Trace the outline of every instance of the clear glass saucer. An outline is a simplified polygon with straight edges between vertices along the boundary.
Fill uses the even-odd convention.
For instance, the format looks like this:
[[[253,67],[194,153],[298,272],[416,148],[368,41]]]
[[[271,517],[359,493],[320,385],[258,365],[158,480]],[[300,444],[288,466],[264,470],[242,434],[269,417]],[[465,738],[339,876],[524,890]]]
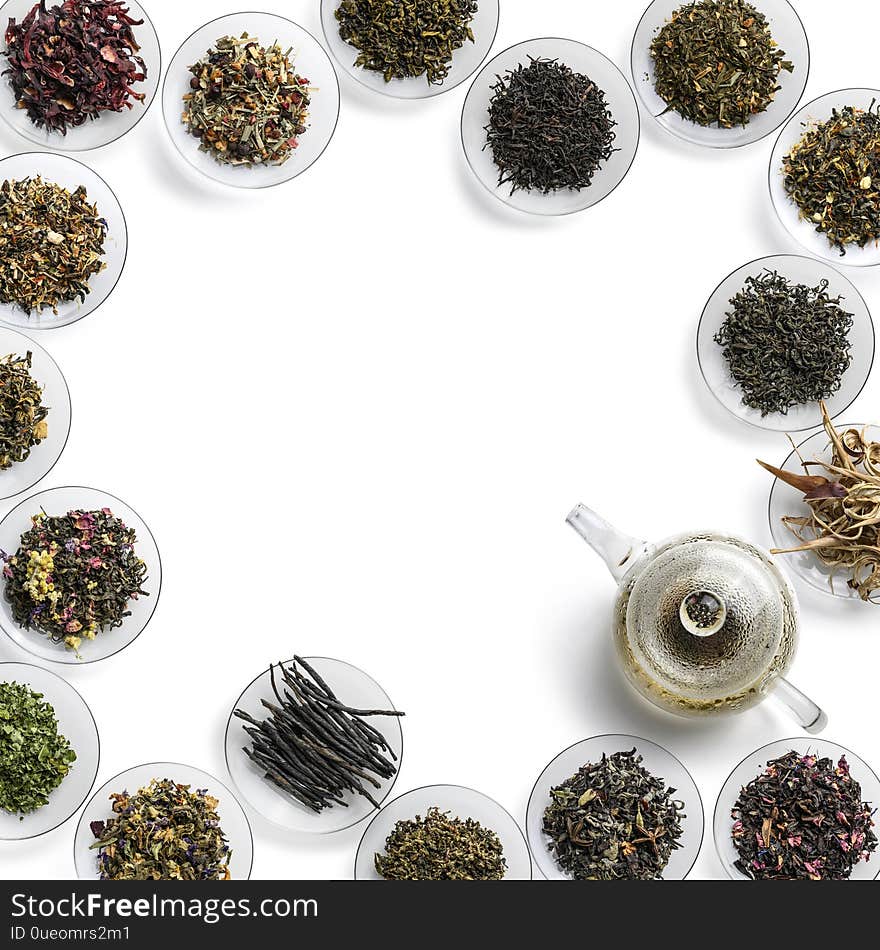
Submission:
[[[336,129],[340,106],[338,78],[330,58],[311,33],[292,21],[274,14],[255,12],[241,12],[220,17],[202,26],[186,39],[173,57],[166,73],[162,93],[162,110],[167,131],[177,151],[191,166],[209,178],[226,185],[244,188],[266,188],[284,183],[306,171],[324,152]],[[181,118],[184,106],[183,97],[190,89],[191,74],[188,67],[199,61],[218,39],[228,36],[239,37],[246,32],[265,46],[277,41],[284,51],[291,49],[290,58],[298,75],[309,80],[311,89],[306,132],[299,137],[299,145],[282,165],[237,166],[221,164],[212,155],[200,150],[198,140],[188,132]]]
[[[831,92],[809,102],[792,115],[779,134],[771,155],[768,174],[770,196],[773,207],[783,227],[793,239],[811,254],[839,265],[856,266],[873,266],[880,263],[880,242],[860,248],[856,245],[848,246],[844,255],[830,243],[825,235],[816,231],[814,225],[800,218],[798,206],[790,199],[783,186],[783,159],[800,139],[808,126],[826,121],[830,118],[833,110],[851,106],[867,110],[875,99],[880,103],[880,90],[867,88],[849,88]]]
[[[0,498],[9,498],[31,488],[48,474],[54,467],[66,446],[71,426],[71,404],[69,390],[65,379],[59,367],[45,349],[22,333],[5,327],[0,327],[0,358],[10,354],[23,357],[30,351],[32,355],[31,376],[42,389],[41,404],[50,410],[46,419],[49,435],[38,444],[32,447],[29,455],[24,461],[15,463],[8,469],[0,472]]]
[[[861,602],[858,594],[847,585],[847,573],[845,569],[835,574],[810,551],[776,555],[776,560],[806,584],[824,594]],[[782,522],[784,516],[802,517],[810,515],[810,508],[803,498],[803,493],[774,477],[769,499],[769,519],[774,548],[783,549],[796,546],[800,543]],[[823,428],[799,444],[796,451],[791,452],[780,467],[788,471],[800,474],[804,473],[798,453],[807,461],[819,459],[830,459],[830,442]],[[868,437],[875,441],[880,441],[880,427],[853,423],[834,425],[838,431],[867,428]],[[823,474],[821,470],[811,469],[812,474]]]
[[[68,683],[55,673],[31,664],[14,662],[1,662],[0,667],[0,682],[15,682],[26,686],[43,697],[54,709],[59,731],[66,738],[77,757],[71,765],[69,773],[49,796],[49,802],[37,811],[21,816],[0,810],[0,840],[20,840],[34,838],[56,829],[76,813],[91,792],[97,776],[100,758],[100,741],[97,727],[92,713],[82,696]]]
[[[454,53],[449,72],[445,80],[439,84],[430,84],[424,76],[386,81],[382,73],[354,66],[359,51],[340,37],[335,14],[341,0],[321,0],[321,19],[325,39],[335,59],[347,74],[372,91],[395,98],[408,99],[419,99],[437,96],[454,88],[464,82],[477,70],[488,54],[496,37],[499,20],[499,0],[479,0],[477,12],[470,24],[474,37],[474,42],[467,42]]]
[[[78,300],[59,303],[57,315],[50,308],[29,314],[11,304],[0,303],[0,323],[23,329],[36,330],[66,326],[79,320],[91,313],[108,298],[119,280],[127,258],[127,225],[119,202],[109,185],[94,171],[82,163],[68,156],[43,152],[27,152],[0,159],[0,182],[42,176],[44,181],[53,182],[73,192],[78,187],[85,186],[89,203],[95,204],[100,215],[107,223],[103,257],[107,267],[90,278],[89,291],[83,303]]]
[[[13,554],[18,550],[22,534],[31,527],[31,518],[42,509],[51,515],[65,514],[70,510],[96,510],[107,507],[130,528],[135,530],[137,538],[135,552],[146,564],[148,574],[144,589],[151,595],[130,600],[128,608],[131,612],[120,627],[99,632],[93,641],[84,640],[80,648],[81,659],[62,643],[56,643],[43,633],[19,627],[13,618],[10,605],[5,596],[5,580],[0,576],[0,626],[17,646],[44,661],[73,665],[97,662],[114,655],[127,647],[140,635],[154,613],[161,589],[162,571],[158,548],[147,525],[134,510],[119,498],[97,489],[80,486],[68,486],[44,490],[21,501],[0,521],[0,550]]]
[[[192,766],[178,763],[160,762],[139,765],[118,774],[103,785],[90,799],[79,819],[74,840],[74,860],[77,877],[82,880],[98,880],[97,850],[90,849],[95,839],[90,827],[92,821],[105,821],[113,816],[109,795],[125,791],[134,794],[154,779],[161,780],[168,779],[179,784],[189,785],[192,790],[203,789],[218,800],[217,812],[222,830],[227,838],[232,852],[229,865],[232,880],[246,880],[250,878],[253,862],[253,839],[250,825],[244,810],[228,787],[210,774]]]
[[[646,10],[636,28],[631,48],[631,66],[634,85],[644,108],[667,133],[696,145],[715,148],[734,148],[751,144],[767,136],[777,129],[796,108],[805,90],[810,68],[809,44],[802,22],[793,7],[785,0],[754,0],[753,6],[766,17],[777,45],[786,53],[785,59],[793,63],[794,72],[781,71],[778,77],[780,89],[765,111],[752,116],[746,126],[738,126],[728,129],[714,126],[703,126],[684,118],[674,110],[666,111],[667,103],[655,92],[653,60],[650,54],[650,46],[655,36],[676,10],[687,4],[687,0],[654,0]]]
[[[228,719],[225,736],[225,751],[226,763],[235,788],[244,802],[268,821],[289,831],[314,834],[326,834],[350,828],[375,813],[375,808],[365,797],[349,793],[344,795],[349,807],[337,806],[315,813],[264,779],[263,773],[242,750],[251,740],[242,727],[246,724],[232,714],[239,708],[262,721],[269,715],[260,700],[277,701],[272,690],[270,672],[266,669],[248,685],[236,702]],[[326,682],[341,702],[353,708],[394,710],[391,700],[378,683],[357,667],[337,659],[322,657],[306,657],[307,661]],[[383,735],[397,758],[397,771],[391,779],[381,781],[381,789],[370,788],[371,793],[380,804],[388,797],[397,779],[402,762],[403,738],[400,717],[374,716],[366,720]],[[283,685],[276,667],[276,684],[282,689]]]
[[[635,158],[639,140],[639,116],[635,98],[627,80],[610,59],[594,49],[574,40],[548,37],[522,42],[499,53],[482,68],[469,88],[461,115],[461,138],[467,162],[480,183],[494,196],[512,208],[537,215],[556,216],[582,211],[598,203],[614,191],[627,174]],[[498,185],[498,171],[487,143],[488,108],[496,78],[522,64],[528,64],[529,57],[555,59],[593,80],[604,93],[616,125],[615,152],[596,172],[590,186],[578,191],[567,189],[548,194],[520,190],[511,195],[509,185]]]
[[[722,787],[715,806],[713,826],[716,851],[726,873],[731,879],[744,881],[751,880],[734,866],[739,856],[732,839],[733,820],[731,813],[742,789],[763,772],[767,762],[780,757],[793,750],[803,755],[812,754],[837,761],[845,755],[853,778],[861,784],[862,800],[880,808],[880,780],[876,774],[861,758],[842,746],[814,736],[799,736],[770,743],[747,755],[733,770]],[[860,862],[855,866],[848,880],[872,880],[880,874],[880,848],[872,853],[869,860]]]
[[[369,823],[359,844],[355,860],[354,876],[356,880],[384,880],[375,869],[374,859],[376,854],[384,851],[386,841],[398,821],[412,819],[417,815],[424,816],[430,808],[436,807],[464,820],[470,818],[496,833],[501,842],[507,865],[504,880],[530,880],[532,876],[532,863],[523,833],[516,821],[500,804],[480,792],[459,785],[430,785],[406,792],[383,807]]]
[[[819,403],[793,407],[785,414],[775,413],[764,416],[757,410],[743,404],[741,390],[731,376],[720,346],[714,340],[731,309],[730,300],[742,290],[748,277],[756,277],[766,271],[775,271],[792,282],[815,288],[823,280],[828,280],[828,292],[831,297],[842,296],[841,307],[853,315],[853,325],[849,333],[852,363],[843,377],[839,391],[825,401],[832,418],[844,412],[861,393],[870,375],[875,355],[875,329],[866,302],[855,286],[844,276],[826,263],[808,257],[796,255],[773,255],[749,262],[728,275],[716,288],[704,308],[697,331],[697,357],[702,376],[713,396],[738,419],[762,429],[784,432],[797,432],[811,429],[823,424]]]
[[[132,19],[145,21],[140,25],[132,27],[132,32],[140,47],[137,53],[144,61],[147,71],[146,80],[133,86],[133,91],[145,96],[143,101],[130,100],[133,106],[118,112],[105,111],[99,117],[80,126],[68,129],[65,135],[38,128],[32,123],[25,110],[16,108],[15,98],[7,77],[0,78],[0,117],[19,135],[40,147],[66,151],[82,151],[94,149],[110,144],[123,136],[138,124],[147,112],[156,95],[162,70],[161,48],[154,26],[142,6],[134,0],[124,0]],[[8,0],[0,9],[0,36],[4,33],[11,16],[19,23],[35,5],[36,0]],[[60,5],[64,0],[47,0],[47,6]]]
[[[645,769],[676,791],[674,798],[684,804],[683,834],[679,841],[680,847],[673,851],[662,876],[664,880],[684,880],[691,871],[701,848],[704,830],[704,812],[699,792],[691,776],[682,763],[667,750],[653,742],[630,735],[601,735],[578,742],[559,753],[544,769],[535,783],[527,807],[526,832],[532,856],[543,877],[548,880],[571,880],[558,865],[548,846],[548,839],[543,830],[543,814],[550,801],[550,790],[566,781],[586,764],[598,762],[602,756],[635,749],[642,756]]]

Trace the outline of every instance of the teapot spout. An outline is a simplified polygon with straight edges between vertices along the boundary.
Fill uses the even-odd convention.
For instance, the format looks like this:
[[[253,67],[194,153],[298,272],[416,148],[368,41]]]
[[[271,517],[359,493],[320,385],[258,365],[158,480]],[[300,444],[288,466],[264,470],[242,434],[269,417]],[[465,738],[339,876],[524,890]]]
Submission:
[[[583,505],[577,505],[566,518],[567,522],[594,550],[604,561],[615,580],[619,583],[637,560],[648,551],[649,546],[646,542],[623,534],[609,524],[592,510]]]

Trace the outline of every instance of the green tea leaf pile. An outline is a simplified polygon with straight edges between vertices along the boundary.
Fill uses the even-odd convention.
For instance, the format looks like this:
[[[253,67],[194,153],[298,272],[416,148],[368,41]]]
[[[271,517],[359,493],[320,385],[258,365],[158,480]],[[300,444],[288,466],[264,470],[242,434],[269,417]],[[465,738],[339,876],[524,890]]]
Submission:
[[[59,185],[38,177],[4,181],[0,187],[0,302],[14,305],[29,314],[47,309],[57,313],[59,304],[77,300],[84,302],[89,291],[90,279],[104,269],[103,253],[107,227],[96,206],[88,201],[86,189],[81,186],[71,192]]]
[[[32,527],[21,536],[19,548],[14,555],[4,554],[5,595],[16,623],[28,630],[33,629],[77,652],[83,640],[92,640],[102,631],[120,626],[128,614],[130,601],[149,594],[142,587],[147,578],[147,566],[135,553],[136,534],[107,508],[91,511],[73,510],[64,515],[50,516],[44,510],[32,517]]]
[[[23,684],[3,681],[0,685],[0,810],[22,816],[40,809],[48,803],[50,793],[56,789],[68,774],[76,756],[66,737],[60,733],[53,707],[38,693]]]
[[[48,436],[48,408],[42,405],[42,389],[31,375],[32,353],[28,352],[24,357],[10,354],[0,359],[0,470],[6,470],[29,457],[31,449]]]
[[[354,66],[383,74],[385,82],[422,76],[431,84],[441,84],[448,75],[454,52],[468,41],[475,42],[470,24],[477,11],[477,3],[472,0],[342,0],[335,13],[341,39],[359,50]]]
[[[674,110],[684,118],[702,126],[717,125],[723,128],[746,125],[755,114],[765,111],[779,89],[778,76],[784,70],[792,73],[794,68],[774,42],[766,16],[745,0],[700,0],[680,6],[653,39],[649,50],[653,61],[655,91],[667,104],[667,111]]]
[[[391,880],[431,881],[446,880],[502,880],[507,866],[501,842],[496,833],[470,818],[463,820],[432,806],[424,817],[398,821],[386,840],[384,853],[375,855],[375,869],[383,878]]]
[[[232,853],[221,827],[217,809],[219,802],[204,790],[191,791],[189,786],[166,779],[155,779],[132,796],[126,791],[110,795],[115,818],[90,823],[90,829],[96,840],[90,847],[98,851],[98,868],[101,880],[171,880],[204,881],[228,880],[230,876],[229,863]]]

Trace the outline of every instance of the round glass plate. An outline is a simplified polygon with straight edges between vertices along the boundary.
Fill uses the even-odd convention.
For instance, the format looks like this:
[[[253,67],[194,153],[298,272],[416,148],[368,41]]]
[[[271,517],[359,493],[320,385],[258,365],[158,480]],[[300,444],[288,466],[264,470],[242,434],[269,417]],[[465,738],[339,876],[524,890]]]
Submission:
[[[733,865],[739,856],[732,839],[733,818],[731,814],[742,788],[762,773],[768,761],[778,758],[793,750],[803,755],[810,754],[830,758],[836,763],[842,755],[846,757],[853,778],[861,784],[862,799],[876,807],[880,806],[880,780],[871,768],[859,757],[845,748],[832,742],[814,737],[800,736],[773,742],[756,750],[741,761],[733,770],[723,785],[716,803],[713,822],[716,851],[727,875],[734,880],[750,880]],[[849,880],[868,880],[876,878],[880,872],[880,849],[873,852],[869,860],[860,862],[854,868]]]
[[[813,224],[800,218],[798,206],[789,197],[783,186],[783,159],[800,139],[809,126],[826,121],[831,117],[832,110],[850,106],[867,110],[874,99],[880,101],[880,90],[865,88],[852,88],[831,92],[809,102],[790,118],[778,136],[771,155],[768,178],[771,201],[780,222],[791,237],[813,255],[841,265],[870,266],[880,263],[880,241],[861,248],[855,245],[849,246],[843,255],[830,243],[825,235],[816,231]]]
[[[262,703],[263,699],[276,703],[268,668],[249,684],[234,705],[227,724],[225,739],[226,763],[235,788],[245,803],[270,822],[289,831],[321,834],[339,831],[356,825],[375,812],[374,806],[364,797],[353,793],[344,794],[349,807],[335,806],[316,814],[263,778],[264,772],[243,752],[243,747],[251,742],[243,727],[245,723],[233,715],[235,709],[241,709],[260,721],[269,715]],[[342,703],[353,708],[394,710],[391,701],[380,685],[358,668],[340,660],[322,657],[307,657],[306,660],[327,683]],[[375,716],[366,718],[385,738],[397,759],[397,772],[391,779],[382,781],[380,790],[369,786],[370,792],[380,804],[387,798],[396,781],[401,765],[403,738],[399,717]],[[284,685],[276,666],[276,685],[283,691]]]
[[[253,840],[250,825],[243,809],[229,788],[210,774],[192,766],[178,763],[159,762],[139,765],[122,772],[104,784],[91,798],[80,816],[74,840],[74,861],[78,878],[84,880],[99,880],[97,850],[90,849],[95,840],[90,828],[91,822],[107,820],[114,817],[109,799],[111,795],[125,791],[134,794],[154,779],[161,780],[168,779],[176,783],[190,786],[191,790],[202,789],[218,800],[217,814],[231,849],[229,867],[232,880],[247,880],[251,874],[253,859]]]
[[[549,880],[572,880],[558,865],[549,848],[549,840],[543,831],[543,813],[550,800],[550,790],[566,781],[586,764],[598,762],[602,756],[635,749],[642,756],[644,768],[675,790],[675,799],[684,803],[683,835],[679,840],[680,847],[673,851],[662,876],[664,880],[682,880],[688,876],[700,851],[704,830],[704,816],[701,798],[693,779],[680,761],[664,748],[650,741],[630,735],[601,735],[584,740],[565,749],[550,762],[539,776],[532,791],[527,807],[526,832],[533,858],[543,877]]]
[[[338,79],[330,58],[313,36],[298,24],[277,15],[257,12],[240,12],[220,17],[199,28],[179,48],[168,67],[162,91],[163,116],[170,138],[178,152],[191,166],[211,179],[226,185],[247,188],[263,188],[282,184],[305,172],[324,152],[334,134],[339,114],[340,103]],[[222,164],[208,153],[200,150],[199,141],[189,133],[181,118],[184,106],[183,98],[190,90],[191,75],[189,67],[199,61],[218,40],[227,36],[240,37],[244,32],[265,46],[277,42],[284,51],[291,50],[290,58],[298,75],[308,79],[311,89],[306,131],[299,138],[298,146],[283,164],[250,166]]]
[[[431,785],[412,790],[396,798],[377,813],[366,829],[357,850],[354,875],[356,880],[384,880],[375,869],[375,855],[384,851],[386,841],[398,821],[412,819],[418,815],[423,817],[430,808],[435,807],[463,820],[470,818],[496,833],[501,842],[507,864],[504,880],[531,880],[532,866],[528,848],[521,829],[513,817],[499,804],[487,796],[470,788],[454,785]]]
[[[402,99],[418,99],[436,96],[457,86],[469,78],[485,59],[493,44],[497,33],[499,18],[499,0],[479,0],[478,7],[470,26],[474,36],[474,43],[468,41],[454,53],[448,74],[441,84],[430,84],[424,76],[385,81],[383,73],[354,65],[359,53],[358,49],[341,38],[335,14],[340,5],[340,0],[321,0],[321,19],[325,39],[334,57],[346,72],[360,83],[375,92]]]
[[[49,410],[47,417],[48,435],[37,445],[32,446],[28,457],[0,473],[0,498],[9,498],[32,487],[49,473],[58,461],[67,443],[71,424],[71,403],[67,383],[59,367],[45,349],[23,334],[5,327],[0,327],[0,358],[10,354],[21,358],[31,351],[32,357],[30,375],[42,389],[41,404]]]
[[[731,309],[730,300],[742,290],[748,277],[756,277],[766,271],[775,271],[793,283],[816,287],[824,280],[828,280],[828,292],[831,297],[841,296],[841,307],[853,315],[853,325],[849,333],[851,364],[842,379],[840,390],[825,401],[831,417],[836,417],[847,409],[862,391],[870,375],[875,353],[875,330],[866,302],[853,284],[845,277],[826,263],[799,255],[774,255],[751,261],[730,274],[716,288],[703,310],[697,333],[697,355],[701,373],[710,391],[725,408],[739,419],[760,428],[774,431],[793,432],[811,429],[823,424],[818,403],[793,407],[785,414],[775,413],[764,416],[758,411],[743,404],[741,390],[731,376],[720,346],[714,340]]]
[[[633,93],[626,79],[612,61],[592,48],[574,40],[557,38],[539,38],[520,43],[501,52],[484,66],[471,84],[464,103],[461,119],[461,138],[467,161],[480,183],[499,200],[518,210],[541,215],[563,215],[584,210],[596,204],[612,192],[626,176],[635,158],[639,140],[639,114]],[[488,109],[496,79],[521,64],[528,64],[529,57],[555,59],[593,80],[604,93],[610,111],[617,124],[615,128],[614,153],[596,172],[589,187],[580,190],[566,189],[545,195],[539,192],[520,190],[511,195],[509,185],[498,185],[499,172],[487,143]]]
[[[132,86],[133,91],[145,96],[142,102],[130,98],[131,108],[123,108],[121,112],[104,111],[97,119],[89,120],[81,126],[69,128],[65,134],[45,130],[34,125],[25,110],[17,108],[14,94],[7,76],[0,78],[0,116],[15,131],[23,137],[41,147],[69,151],[82,151],[102,147],[119,139],[137,125],[146,113],[155,98],[162,69],[160,44],[154,27],[143,8],[134,0],[124,0],[133,20],[143,20],[143,24],[132,27],[132,32],[140,47],[136,54],[143,59],[147,71],[146,80]],[[20,23],[35,4],[35,0],[9,0],[0,9],[0,26],[4,33],[11,17]],[[63,0],[53,0],[46,5],[60,4]]]
[[[78,300],[59,302],[57,315],[49,308],[36,312],[27,313],[13,304],[0,302],[0,323],[33,330],[59,327],[71,324],[90,314],[108,298],[120,278],[127,257],[127,225],[120,205],[114,193],[106,182],[86,165],[68,156],[41,152],[29,152],[10,156],[0,160],[0,184],[8,180],[19,181],[29,177],[41,176],[45,182],[53,182],[72,192],[80,186],[85,186],[89,202],[96,205],[98,212],[107,224],[103,257],[106,267],[89,280],[89,291],[83,303]]]
[[[751,144],[767,136],[780,126],[795,109],[805,90],[810,66],[809,46],[802,22],[793,8],[786,0],[754,0],[754,5],[766,18],[779,48],[785,51],[785,59],[794,65],[794,72],[781,71],[778,77],[779,90],[764,112],[753,115],[745,126],[723,128],[717,125],[703,126],[684,118],[676,111],[666,111],[667,103],[656,93],[653,58],[650,53],[650,46],[655,36],[676,10],[687,4],[687,0],[655,0],[646,10],[635,30],[631,53],[631,66],[634,85],[644,108],[667,133],[697,145],[716,148],[733,148]]]
[[[130,615],[126,617],[120,627],[99,632],[94,640],[83,640],[80,650],[81,659],[62,643],[55,643],[46,635],[35,629],[27,630],[17,624],[13,618],[10,605],[5,596],[5,580],[0,578],[3,589],[0,599],[0,626],[17,646],[45,661],[67,664],[79,664],[97,662],[118,653],[134,641],[146,626],[155,611],[161,588],[161,562],[156,544],[147,526],[137,513],[120,499],[97,489],[79,486],[65,486],[46,490],[27,497],[11,510],[0,523],[0,550],[12,555],[19,549],[21,535],[31,527],[31,517],[43,510],[50,515],[66,514],[69,510],[96,510],[106,507],[136,533],[135,552],[146,563],[148,575],[144,586],[150,597],[133,599],[129,602]]]
[[[846,599],[859,600],[858,594],[847,585],[848,575],[845,569],[835,573],[810,551],[776,555],[778,560],[807,585],[825,594]],[[800,517],[809,515],[811,510],[803,498],[803,493],[774,477],[769,499],[769,514],[770,528],[774,549],[784,549],[797,546],[800,542],[782,522],[784,516]],[[800,474],[804,473],[798,454],[806,461],[830,459],[830,442],[826,433],[823,429],[808,438],[789,454],[780,467],[788,471]],[[874,441],[880,441],[880,427],[849,423],[834,426],[839,431],[852,428],[858,430],[867,429],[868,437]],[[811,474],[824,474],[820,469],[811,468]]]
[[[42,695],[45,701],[53,707],[60,734],[66,737],[77,758],[71,765],[70,770],[57,788],[50,793],[48,804],[34,812],[21,816],[0,810],[0,840],[19,840],[33,838],[52,831],[68,820],[83,804],[94,785],[97,775],[100,757],[100,744],[98,731],[93,715],[84,700],[74,688],[55,673],[30,664],[4,661],[0,666],[0,683],[17,682]]]

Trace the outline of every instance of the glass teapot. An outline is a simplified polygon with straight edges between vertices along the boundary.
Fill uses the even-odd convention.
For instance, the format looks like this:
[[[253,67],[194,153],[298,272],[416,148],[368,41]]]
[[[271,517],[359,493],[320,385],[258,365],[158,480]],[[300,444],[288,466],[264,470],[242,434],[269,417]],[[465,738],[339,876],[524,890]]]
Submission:
[[[738,537],[711,532],[681,534],[653,545],[622,534],[587,507],[578,505],[566,520],[602,558],[620,587],[614,614],[614,642],[626,677],[639,693],[661,708],[685,716],[704,716],[743,711],[771,695],[783,703],[806,731],[821,732],[828,720],[822,710],[784,678],[793,660],[798,638],[798,606],[793,588],[767,552]]]

